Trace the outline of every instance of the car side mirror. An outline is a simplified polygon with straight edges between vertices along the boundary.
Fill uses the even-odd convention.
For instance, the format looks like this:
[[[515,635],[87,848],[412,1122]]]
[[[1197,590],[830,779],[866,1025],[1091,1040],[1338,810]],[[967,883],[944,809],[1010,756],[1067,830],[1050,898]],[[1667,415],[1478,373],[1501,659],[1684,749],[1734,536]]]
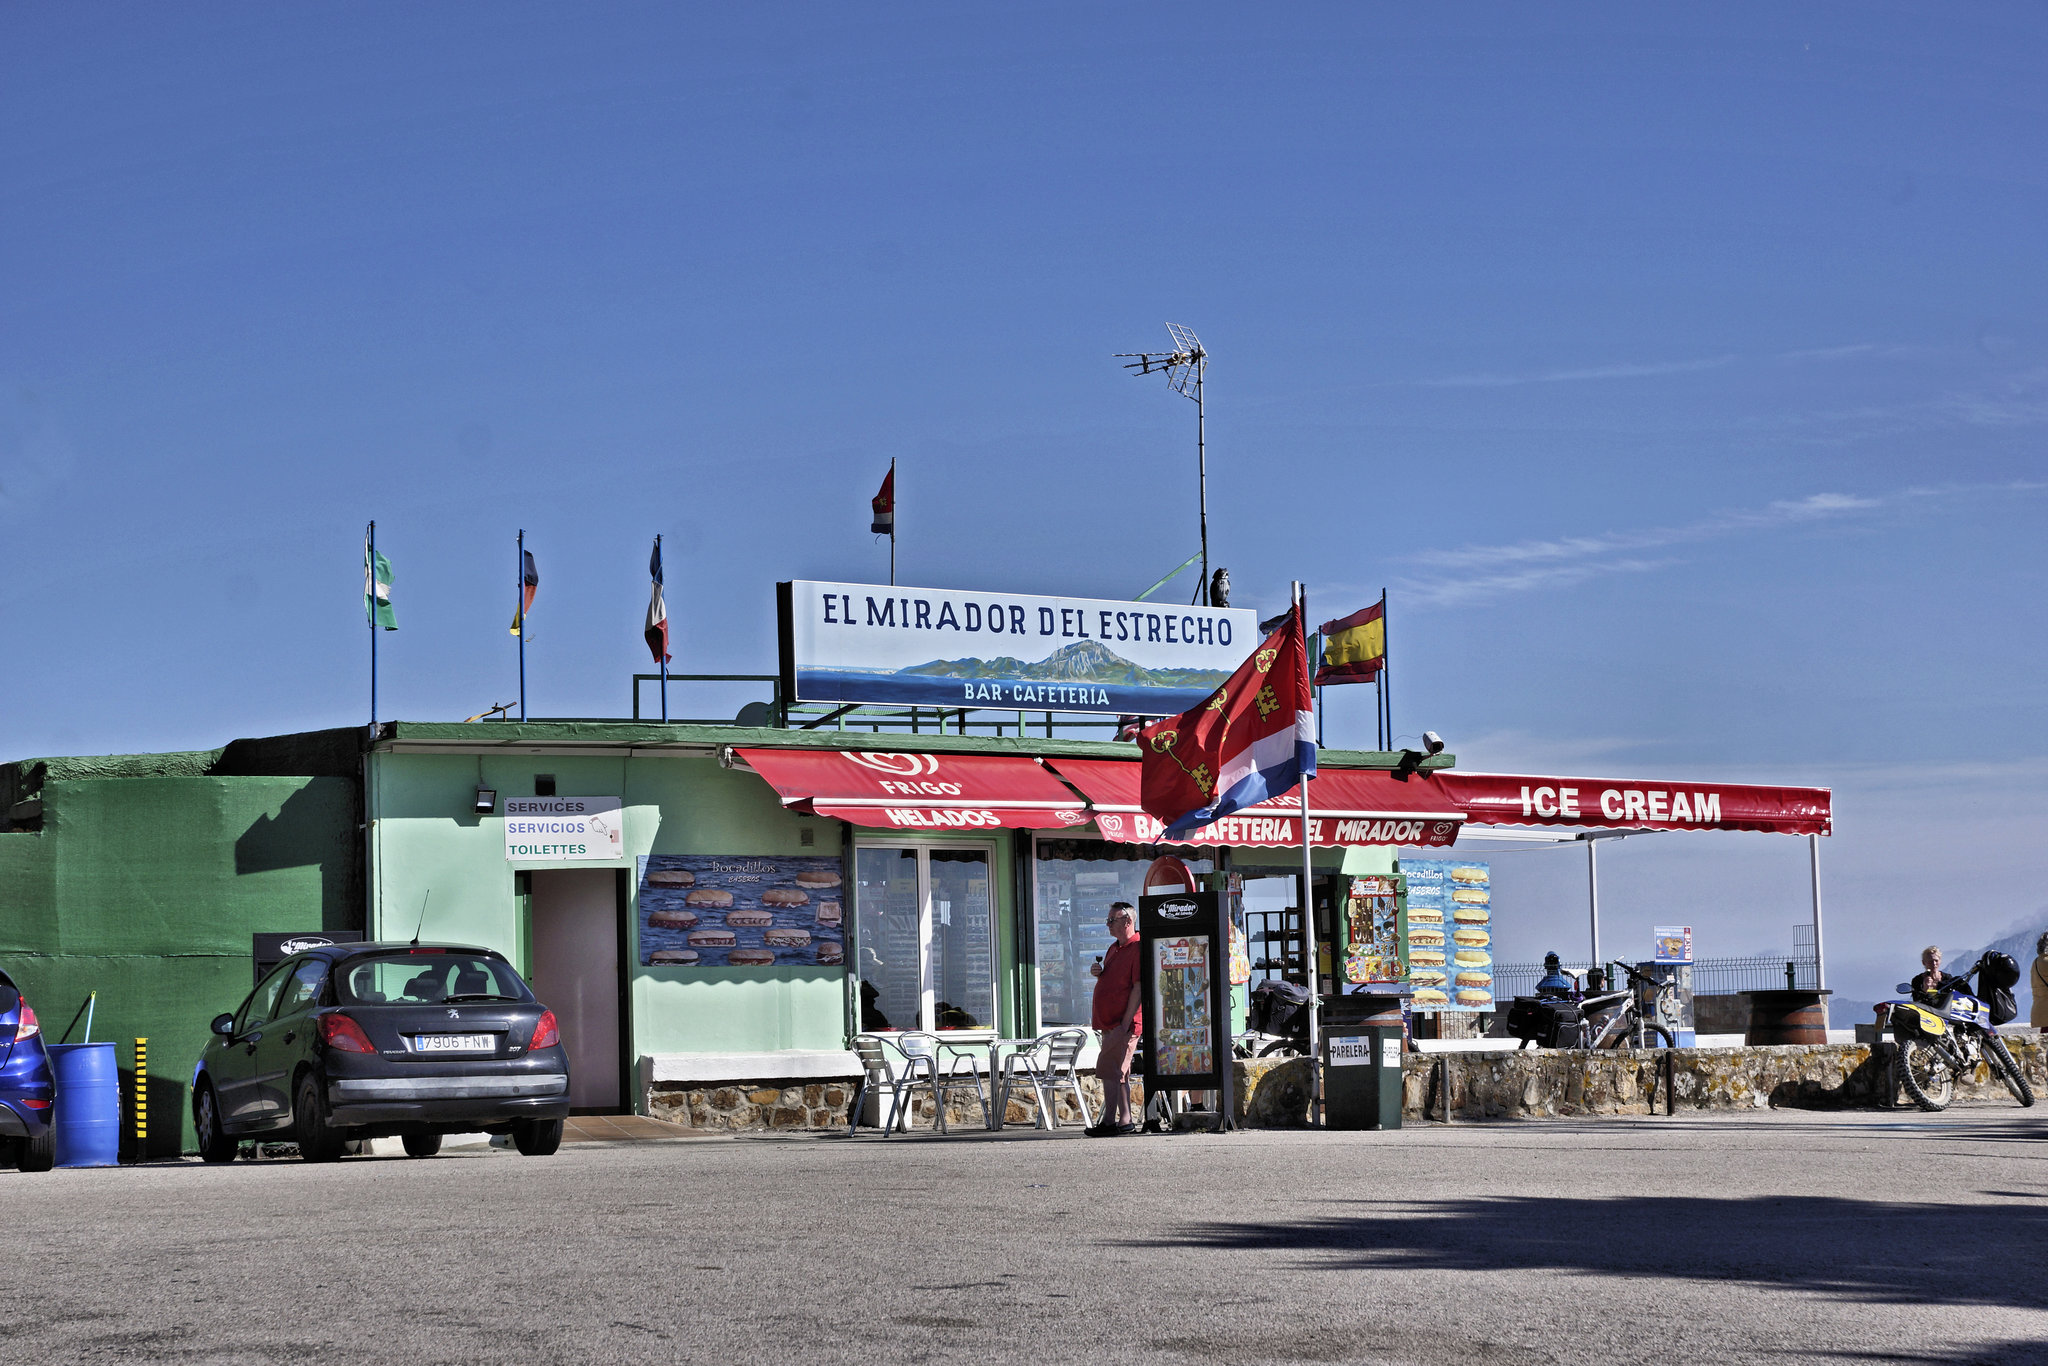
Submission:
[[[213,1033],[224,1037],[233,1035],[234,1018],[231,1013],[224,1013],[215,1017],[212,1021],[210,1027]]]
[[[1894,990],[1900,993],[1910,994],[1913,989],[1911,982],[1903,982],[1896,985]]]

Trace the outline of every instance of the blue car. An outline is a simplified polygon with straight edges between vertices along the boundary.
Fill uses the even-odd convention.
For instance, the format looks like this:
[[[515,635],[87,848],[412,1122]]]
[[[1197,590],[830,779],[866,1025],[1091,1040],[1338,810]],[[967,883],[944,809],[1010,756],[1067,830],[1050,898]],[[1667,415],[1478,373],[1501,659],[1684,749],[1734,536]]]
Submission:
[[[0,970],[0,1149],[12,1148],[17,1167],[23,1171],[49,1171],[54,1163],[54,1131],[51,1121],[55,1090],[53,1074],[35,1013],[6,972]]]

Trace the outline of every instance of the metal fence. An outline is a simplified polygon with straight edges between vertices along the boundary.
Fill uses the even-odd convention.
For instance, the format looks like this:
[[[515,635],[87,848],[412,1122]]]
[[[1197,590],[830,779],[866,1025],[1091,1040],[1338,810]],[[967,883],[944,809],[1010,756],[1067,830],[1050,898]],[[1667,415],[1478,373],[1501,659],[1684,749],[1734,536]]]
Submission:
[[[1734,994],[1747,991],[1793,988],[1813,989],[1817,982],[1817,965],[1810,955],[1767,955],[1696,959],[1691,972],[1694,996]],[[1510,1001],[1515,995],[1532,995],[1545,970],[1541,963],[1495,964],[1493,989],[1496,1001]],[[1564,963],[1564,970],[1578,977],[1582,982],[1590,964],[1579,961]],[[1608,969],[1611,981],[1623,980],[1611,962]]]

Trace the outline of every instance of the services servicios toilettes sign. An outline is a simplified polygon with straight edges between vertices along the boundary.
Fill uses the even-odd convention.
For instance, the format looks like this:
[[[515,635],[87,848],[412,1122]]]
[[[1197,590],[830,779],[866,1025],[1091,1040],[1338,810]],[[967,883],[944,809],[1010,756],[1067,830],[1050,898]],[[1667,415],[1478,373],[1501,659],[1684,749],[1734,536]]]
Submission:
[[[1162,715],[1183,711],[1209,696],[1260,643],[1253,610],[892,586],[793,581],[777,585],[783,691],[792,701]]]
[[[622,799],[616,796],[508,797],[503,800],[506,859],[518,862],[561,862],[624,858]]]

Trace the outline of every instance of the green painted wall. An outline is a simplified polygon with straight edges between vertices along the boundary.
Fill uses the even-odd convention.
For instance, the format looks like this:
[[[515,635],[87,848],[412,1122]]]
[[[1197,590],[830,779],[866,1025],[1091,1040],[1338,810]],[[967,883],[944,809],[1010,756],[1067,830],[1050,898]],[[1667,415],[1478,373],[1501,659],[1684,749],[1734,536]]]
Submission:
[[[409,939],[425,903],[424,938],[485,944],[529,967],[513,876],[517,869],[632,867],[642,854],[838,855],[842,836],[839,822],[788,814],[758,776],[724,769],[711,757],[546,755],[528,756],[379,753],[372,756],[370,780],[375,932],[379,937]],[[637,934],[629,945],[632,981],[628,1014],[629,1054],[842,1048],[845,1040],[845,973],[829,969],[639,968]],[[505,858],[502,813],[479,817],[471,810],[476,787],[491,787],[503,797],[533,794],[536,774],[553,774],[558,796],[620,796],[626,805],[625,838],[628,857],[615,863],[515,864]],[[815,843],[800,842],[807,828]]]
[[[355,783],[344,776],[287,776],[220,773],[220,752],[194,756],[121,756],[97,760],[48,761],[40,777],[41,827],[0,829],[0,961],[25,990],[53,1043],[83,1040],[82,1005],[97,990],[92,1038],[115,1041],[124,1075],[132,1067],[134,1038],[147,1037],[151,1155],[169,1154],[191,1145],[187,1084],[213,1015],[236,1007],[252,986],[251,935],[256,932],[360,927],[360,892]],[[124,1126],[124,1141],[132,1148],[132,1126]]]

